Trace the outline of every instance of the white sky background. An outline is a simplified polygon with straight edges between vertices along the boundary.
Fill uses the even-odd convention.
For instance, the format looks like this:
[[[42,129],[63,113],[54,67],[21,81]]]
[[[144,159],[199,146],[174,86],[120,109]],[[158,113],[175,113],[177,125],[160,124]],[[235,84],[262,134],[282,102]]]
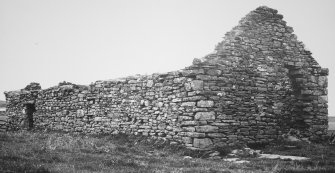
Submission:
[[[191,65],[193,58],[200,58],[212,52],[216,44],[221,41],[224,34],[237,25],[239,20],[251,11],[262,5],[277,9],[289,26],[293,27],[298,39],[304,43],[322,67],[329,68],[329,115],[335,115],[334,87],[335,87],[334,69],[335,31],[335,0],[329,0],[233,0],[121,0],[0,0],[0,100],[6,100],[2,92],[21,89],[31,82],[39,82],[44,89],[56,85],[63,80],[78,84],[89,84],[94,81],[128,76],[138,74],[147,74],[172,71]]]

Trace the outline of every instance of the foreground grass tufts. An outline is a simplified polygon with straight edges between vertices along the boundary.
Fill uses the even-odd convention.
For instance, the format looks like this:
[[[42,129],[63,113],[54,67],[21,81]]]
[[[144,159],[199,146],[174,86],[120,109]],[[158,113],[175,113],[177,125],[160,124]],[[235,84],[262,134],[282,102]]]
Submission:
[[[155,139],[147,137],[121,134],[115,135],[86,135],[72,134],[57,132],[44,132],[38,131],[32,132],[20,131],[18,132],[9,132],[0,134],[0,172],[122,172],[190,172],[195,173],[200,172],[223,172],[227,173],[240,172],[281,172],[285,173],[290,172],[335,172],[335,151],[333,146],[329,146],[318,144],[294,143],[285,143],[267,146],[261,146],[263,151],[269,153],[293,155],[310,157],[311,160],[302,162],[277,160],[267,160],[255,158],[242,158],[251,161],[248,163],[238,164],[221,160],[212,160],[208,158],[210,152],[206,151],[198,151],[187,149],[180,145],[170,145],[169,141],[161,139]],[[222,156],[226,156],[232,148],[216,148],[220,152]],[[287,145],[297,147],[287,149]]]

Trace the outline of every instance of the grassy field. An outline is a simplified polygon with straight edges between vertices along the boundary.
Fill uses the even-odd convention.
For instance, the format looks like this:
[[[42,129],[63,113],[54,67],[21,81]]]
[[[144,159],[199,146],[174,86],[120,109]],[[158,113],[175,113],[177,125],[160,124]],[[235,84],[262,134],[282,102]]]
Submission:
[[[273,160],[250,157],[242,158],[251,162],[241,164],[223,161],[222,159],[209,159],[209,151],[194,151],[184,148],[179,145],[172,145],[168,142],[163,140],[157,140],[150,138],[120,134],[116,135],[110,135],[90,136],[50,132],[42,132],[38,131],[32,132],[20,131],[22,132],[9,132],[0,134],[0,172],[90,172],[158,172],[187,172],[198,173],[203,172],[222,173],[273,172],[335,172],[335,147],[326,145],[302,143],[287,143],[275,144],[264,147],[262,151],[266,153],[274,153],[288,155],[304,156],[312,159],[305,161]],[[222,157],[226,157],[232,148],[221,148],[219,150]],[[294,148],[287,148],[286,145],[295,146]]]
[[[6,107],[6,101],[4,101],[0,100],[0,107]]]
[[[328,129],[333,132],[335,133],[335,117],[330,117],[328,118],[328,122],[329,128]]]

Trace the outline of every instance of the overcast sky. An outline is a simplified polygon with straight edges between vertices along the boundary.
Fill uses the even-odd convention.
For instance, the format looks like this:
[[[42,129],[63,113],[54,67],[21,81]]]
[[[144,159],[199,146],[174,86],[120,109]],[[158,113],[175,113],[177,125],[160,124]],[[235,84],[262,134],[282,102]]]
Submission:
[[[329,68],[330,72],[329,81],[329,114],[335,116],[335,94],[334,90],[335,84],[334,72],[335,28],[335,0],[329,0],[237,0],[118,0],[0,0],[0,100],[4,100],[3,91],[17,90],[23,88],[31,82],[39,82],[43,88],[54,86],[63,81],[86,85],[97,80],[109,79],[131,75],[173,71],[191,65],[193,58],[200,58],[212,52],[216,44],[221,41],[224,34],[237,25],[239,20],[251,11],[262,5],[277,9],[289,26],[293,27],[297,36],[313,54],[314,58],[324,67]]]

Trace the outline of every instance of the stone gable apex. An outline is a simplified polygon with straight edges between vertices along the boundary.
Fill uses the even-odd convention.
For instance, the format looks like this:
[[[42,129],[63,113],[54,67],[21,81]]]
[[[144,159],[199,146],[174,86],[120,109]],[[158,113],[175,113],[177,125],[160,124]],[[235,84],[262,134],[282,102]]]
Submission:
[[[212,64],[218,63],[223,64],[228,63],[237,66],[244,60],[253,61],[254,58],[271,59],[282,59],[281,63],[285,64],[289,64],[289,62],[299,62],[298,65],[320,67],[319,65],[312,56],[310,51],[306,50],[304,44],[297,40],[297,36],[293,33],[294,31],[292,27],[286,25],[286,23],[283,19],[283,15],[279,14],[277,10],[265,6],[261,6],[249,13],[239,21],[238,25],[236,26],[230,31],[226,33],[222,41],[217,44],[215,48],[215,52],[201,59],[200,62],[206,62]]]

